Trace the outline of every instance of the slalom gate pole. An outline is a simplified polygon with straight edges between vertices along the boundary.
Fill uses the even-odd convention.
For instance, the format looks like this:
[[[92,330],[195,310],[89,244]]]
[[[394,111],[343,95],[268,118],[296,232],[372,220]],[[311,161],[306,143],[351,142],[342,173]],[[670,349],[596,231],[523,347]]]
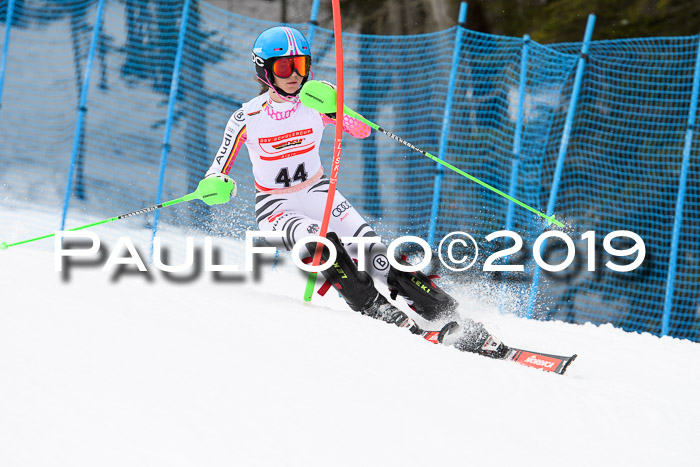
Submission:
[[[419,148],[367,119],[348,107],[344,105],[344,112],[351,117],[364,123],[374,129],[455,172],[505,198],[543,218],[547,219],[549,225],[554,224],[560,227],[565,227],[563,223],[555,219],[554,212],[549,216],[503,192],[460,169]],[[329,87],[320,81],[309,81],[304,86],[300,94],[302,104],[315,109],[322,113],[329,113],[335,111],[335,103]]]
[[[344,106],[343,59],[342,46],[342,32],[339,0],[332,0],[332,6],[334,26],[336,61],[336,93],[337,97],[335,109],[330,111],[336,113],[335,137],[333,157],[330,180],[325,209],[320,232],[321,238],[326,236],[334,199],[339,171],[343,132]],[[310,272],[307,281],[304,297],[305,301],[310,302],[312,298],[317,275],[317,273]],[[317,243],[315,253],[312,264],[315,267],[320,264],[323,248],[322,243]]]
[[[213,177],[202,180],[197,189],[193,192],[178,198],[128,213],[100,221],[67,230],[68,231],[76,231],[139,215],[149,213],[165,207],[198,199],[203,201],[208,204],[219,204],[230,199],[230,191],[227,193],[222,193],[210,181]],[[44,239],[54,237],[55,233],[38,237],[9,244],[5,242],[0,242],[0,250],[5,250],[11,247]]]

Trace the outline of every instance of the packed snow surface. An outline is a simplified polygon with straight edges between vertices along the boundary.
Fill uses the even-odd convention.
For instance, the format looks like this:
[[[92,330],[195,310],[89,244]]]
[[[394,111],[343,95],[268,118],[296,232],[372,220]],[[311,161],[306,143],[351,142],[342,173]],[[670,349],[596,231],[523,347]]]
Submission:
[[[451,290],[461,303],[460,312],[484,322],[488,329],[512,345],[543,352],[580,355],[565,375],[561,376],[428,343],[404,330],[350,312],[333,292],[304,304],[305,275],[282,265],[261,267],[258,279],[241,273],[238,280],[218,281],[211,272],[177,283],[148,263],[149,273],[116,274],[99,266],[70,268],[69,279],[55,271],[52,239],[0,250],[0,466],[267,466],[586,465],[674,466],[696,465],[700,456],[700,345],[687,341],[624,332],[611,326],[575,325],[527,320],[499,313],[477,290]],[[18,240],[6,236],[23,230],[12,216],[5,219],[0,240]],[[224,263],[244,265],[241,255],[229,255]]]

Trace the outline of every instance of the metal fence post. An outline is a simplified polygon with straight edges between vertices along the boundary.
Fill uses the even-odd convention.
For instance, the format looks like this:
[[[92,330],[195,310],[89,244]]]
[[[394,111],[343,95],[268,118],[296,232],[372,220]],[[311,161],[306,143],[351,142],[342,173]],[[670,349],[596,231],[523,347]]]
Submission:
[[[2,90],[3,92],[5,74],[6,70],[7,56],[9,45],[12,20],[14,8],[15,0],[9,0],[8,7],[6,14],[6,19],[5,23],[6,27],[3,46],[2,55],[0,58],[0,109],[2,105]]]
[[[451,121],[451,116],[454,91],[458,68],[461,43],[466,25],[467,6],[467,2],[461,2],[452,59],[447,98],[443,114],[442,126],[438,152],[438,158],[443,161],[448,144],[448,137]],[[442,165],[436,163],[436,171],[427,241],[430,246],[433,247],[439,209],[441,193],[441,186],[444,169]]]
[[[519,162],[522,145],[521,141],[523,128],[525,93],[527,81],[528,53],[530,38],[527,34],[523,36],[523,43],[521,60],[520,75],[516,121],[516,125],[513,144],[513,155],[511,176],[509,190],[509,196],[515,197],[517,189],[517,183],[519,172]],[[514,222],[514,203],[508,202],[505,226],[505,230],[511,230]]]
[[[576,71],[572,94],[567,112],[565,123],[561,140],[546,213],[548,217],[553,214],[564,164],[572,129],[574,116],[582,84],[583,77],[593,30],[595,22],[595,15],[589,15]],[[526,314],[527,318],[532,318],[538,289],[540,273],[539,269],[535,264],[534,269],[533,280]],[[543,251],[547,242],[543,242],[541,247]]]
[[[317,20],[320,3],[320,0],[313,0],[312,8],[309,21],[310,26],[309,27],[308,42],[311,47],[312,44],[316,27],[318,27],[318,23]]]
[[[687,179],[690,162],[690,155],[698,105],[698,94],[700,94],[700,34],[698,37],[698,48],[696,59],[688,120],[683,151],[678,193],[674,219],[669,266],[665,296],[664,309],[662,317],[662,325],[661,334],[665,336],[669,334],[670,328],[670,319],[673,301],[679,244],[683,217],[683,211],[687,185]]]
[[[516,117],[516,125],[513,143],[513,155],[511,175],[508,195],[512,197],[516,196],[518,176],[519,176],[519,162],[522,145],[522,134],[524,115],[524,104],[526,96],[527,73],[528,63],[528,52],[530,40],[529,35],[525,34],[523,40],[519,84],[518,101]],[[514,203],[509,202],[507,205],[507,210],[505,226],[505,230],[512,230],[514,222]],[[501,297],[498,311],[503,312],[503,306],[504,296],[506,288],[504,283],[501,290]],[[507,263],[508,257],[503,260]]]
[[[185,0],[184,2],[178,39],[178,44],[175,57],[171,82],[164,134],[162,145],[162,151],[159,172],[159,179],[155,204],[161,203],[164,180],[165,170],[170,147],[170,137],[174,115],[174,110],[179,88],[180,76],[180,70],[189,15],[190,5],[190,0]],[[159,216],[159,211],[155,211],[150,252],[151,261],[153,253],[153,241],[157,232]]]
[[[80,151],[85,118],[87,111],[87,99],[95,53],[99,40],[105,0],[99,0],[97,10],[96,16],[84,77],[80,94],[77,119],[74,136],[74,142],[71,157],[67,183],[65,192],[60,230],[64,230],[67,213],[73,188],[73,181],[76,163],[79,151]]]

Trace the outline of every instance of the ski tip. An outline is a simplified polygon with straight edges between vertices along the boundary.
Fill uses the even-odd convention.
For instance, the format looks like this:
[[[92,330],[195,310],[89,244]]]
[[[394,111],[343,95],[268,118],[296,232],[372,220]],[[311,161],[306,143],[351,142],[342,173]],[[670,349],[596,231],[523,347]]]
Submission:
[[[565,362],[559,374],[564,374],[567,369],[573,361],[577,358],[577,354],[574,354]]]
[[[7,243],[5,242],[1,242],[0,245],[0,249],[3,250],[7,250],[9,247]]]

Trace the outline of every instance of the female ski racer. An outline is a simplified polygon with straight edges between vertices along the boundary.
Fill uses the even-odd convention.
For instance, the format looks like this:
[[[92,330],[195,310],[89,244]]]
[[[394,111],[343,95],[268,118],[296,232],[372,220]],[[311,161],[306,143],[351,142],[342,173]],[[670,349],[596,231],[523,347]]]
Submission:
[[[309,78],[312,59],[309,44],[300,31],[289,27],[273,27],[262,32],[255,41],[252,53],[257,78],[263,85],[263,92],[234,112],[228,122],[222,143],[205,177],[215,176],[230,182],[228,175],[241,148],[245,143],[251,160],[256,189],[255,212],[260,231],[283,231],[282,246],[289,251],[301,237],[319,234],[330,181],[323,173],[319,151],[324,126],[336,124],[335,115],[327,115],[302,105],[298,96],[301,88]],[[343,245],[338,237],[374,237],[378,236],[361,215],[341,193],[336,190],[327,237],[336,247],[337,257],[335,265],[322,273],[353,310],[419,332],[419,328],[412,319],[392,305],[375,287],[373,278],[387,286],[393,298],[400,294],[422,318],[431,321],[450,321],[456,316],[457,302],[422,272],[402,272],[392,267],[387,259],[387,248],[382,242],[365,246],[366,272],[360,272],[352,258],[357,258],[358,244]],[[471,330],[462,350],[480,351],[489,336],[480,324],[467,320]],[[370,133],[371,127],[344,114],[342,125],[345,132],[357,138],[366,138]],[[315,248],[315,243],[308,243],[310,251]],[[329,257],[326,249],[324,259]]]

